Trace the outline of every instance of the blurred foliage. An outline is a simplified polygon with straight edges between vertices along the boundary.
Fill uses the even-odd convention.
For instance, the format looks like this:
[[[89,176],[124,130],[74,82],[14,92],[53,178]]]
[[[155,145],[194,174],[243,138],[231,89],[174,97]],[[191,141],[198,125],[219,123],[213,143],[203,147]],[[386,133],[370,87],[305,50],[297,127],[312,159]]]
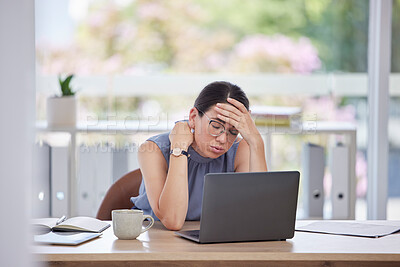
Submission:
[[[365,72],[367,68],[368,12],[369,0],[253,0],[249,1],[233,0],[176,0],[172,1],[150,0],[124,1],[123,6],[117,1],[98,0],[90,2],[88,16],[79,23],[75,41],[70,47],[64,48],[50,47],[43,44],[38,44],[38,56],[42,73],[74,72],[80,74],[111,74],[115,73],[134,74],[161,72],[307,72],[321,71]],[[285,55],[270,55],[270,50],[264,53],[257,53],[256,60],[237,57],[237,46],[252,37],[263,37],[258,39],[271,46],[280,46],[276,42],[277,36],[283,36],[291,47]],[[315,56],[318,60],[303,68],[293,68],[293,61],[304,59]],[[398,29],[400,22],[399,12],[394,12],[394,29]],[[400,9],[399,0],[394,0],[394,10]],[[394,39],[394,44],[399,42],[397,34]],[[394,51],[393,56],[398,57],[398,51]]]
[[[294,38],[302,36],[308,37],[318,49],[319,55],[324,66],[324,71],[363,72],[367,70],[368,17],[369,1],[365,0],[300,0],[296,1],[288,0],[276,0],[266,1],[262,0],[246,1],[232,1],[226,0],[215,3],[205,0],[200,0],[214,16],[208,27],[212,28],[221,26],[234,27],[241,36],[258,33],[269,35],[280,33]]]
[[[235,0],[177,0],[171,1],[151,0],[124,1],[123,6],[117,1],[91,0],[88,15],[84,20],[80,21],[74,43],[67,47],[55,47],[50,44],[38,44],[37,54],[40,71],[45,74],[52,74],[73,72],[79,75],[94,74],[161,72],[201,72],[238,71],[229,68],[232,63],[237,63],[238,57],[230,58],[229,55],[237,44],[246,37],[257,35],[267,36],[284,35],[295,42],[302,37],[307,37],[316,48],[322,67],[310,71],[367,72],[368,19],[369,0],[253,0],[249,1]],[[400,35],[395,33],[400,32],[400,0],[393,0],[392,72],[400,72]],[[263,62],[259,70],[263,72],[280,72],[281,68],[274,68]],[[215,60],[221,64],[215,65]],[[239,71],[245,71],[242,66]],[[254,68],[249,70],[254,73]]]
[[[392,15],[393,13],[392,22],[392,49],[391,60],[392,58],[391,65],[391,71],[394,72],[400,72],[400,19],[400,0],[393,0],[393,10]]]
[[[326,66],[326,71],[363,72],[367,72],[367,56],[368,34],[368,23],[369,1],[365,0],[333,0],[331,1],[324,1],[326,4],[321,13],[318,21],[313,21],[309,19],[306,26],[301,30],[305,35],[316,41],[318,47]],[[317,0],[306,3],[319,2]]]
[[[97,0],[90,2],[87,14],[78,24],[74,40],[70,46],[57,47],[47,44],[37,44],[38,72],[44,74],[73,73],[80,75],[146,74],[157,73],[208,73],[212,72],[227,73],[263,73],[267,72],[302,73],[339,71],[344,72],[365,72],[367,67],[368,0],[253,0],[249,1],[233,0],[175,0],[171,1],[153,0],[116,1]],[[164,110],[186,108],[194,101],[183,99],[178,103],[185,103],[185,107],[176,105],[175,96],[163,96],[157,108],[146,106],[147,98],[134,96],[126,98],[114,98],[100,97],[95,99],[80,97],[80,114],[94,114],[104,119],[108,113],[117,111],[124,116],[130,116],[134,112],[140,115],[145,110],[157,109]],[[272,98],[268,95],[262,102],[267,104],[265,99],[273,99],[274,103],[268,104],[285,104],[284,98]],[[399,12],[393,12],[394,29],[400,25]],[[394,10],[400,10],[400,0],[394,0]],[[394,46],[393,58],[400,57]],[[399,36],[393,35],[393,42],[399,42]],[[289,104],[296,105],[297,101],[292,97]],[[400,60],[393,60],[394,64],[399,64]],[[168,103],[175,103],[173,107]]]

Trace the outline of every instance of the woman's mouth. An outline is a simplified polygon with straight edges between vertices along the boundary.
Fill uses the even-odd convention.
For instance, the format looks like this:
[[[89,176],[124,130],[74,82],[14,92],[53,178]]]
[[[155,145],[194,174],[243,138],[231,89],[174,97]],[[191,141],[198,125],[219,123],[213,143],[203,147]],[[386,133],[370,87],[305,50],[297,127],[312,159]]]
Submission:
[[[210,146],[212,151],[212,152],[216,153],[220,153],[224,152],[224,149],[222,147],[216,146]]]

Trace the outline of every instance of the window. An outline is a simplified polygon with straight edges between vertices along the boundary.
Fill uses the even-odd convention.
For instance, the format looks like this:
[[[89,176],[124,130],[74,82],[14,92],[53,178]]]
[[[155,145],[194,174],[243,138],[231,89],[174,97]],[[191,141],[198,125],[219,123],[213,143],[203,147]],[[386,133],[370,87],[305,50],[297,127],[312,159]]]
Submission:
[[[210,1],[204,0],[150,1],[116,0],[112,1],[68,0],[53,1],[49,0],[36,0],[37,62],[37,120],[45,120],[46,109],[45,105],[46,97],[57,92],[57,75],[71,73],[77,74],[76,86],[80,88],[78,113],[80,121],[97,120],[174,120],[183,118],[192,105],[197,94],[208,83],[215,80],[228,80],[236,83],[246,91],[253,105],[301,106],[303,120],[322,120],[351,122],[357,125],[357,196],[362,204],[366,194],[367,94],[368,0],[256,0],[250,1],[230,0]],[[273,140],[272,157],[272,169],[300,169],[301,143],[308,141],[327,146],[343,141],[343,136],[312,136],[276,135]],[[77,143],[95,143],[105,139],[122,147],[128,142],[142,142],[147,135],[118,137],[119,143],[104,136],[81,136]],[[396,12],[400,7],[399,1],[395,0],[393,8],[393,31],[392,72],[397,72],[399,62],[395,44],[399,41],[396,32],[400,22]],[[395,190],[397,181],[393,176],[399,164],[390,163],[390,190]],[[398,80],[396,75],[392,75],[392,92],[396,91]],[[366,209],[360,208],[356,217],[366,219]],[[329,169],[325,179],[327,195],[330,190]],[[393,136],[391,153],[396,153],[397,137]],[[391,127],[396,127],[395,116],[390,122]],[[390,196],[400,196],[399,192],[390,191]],[[396,104],[392,105],[392,114],[396,115]],[[396,92],[392,97],[392,103],[397,103]],[[391,162],[396,162],[396,157],[391,157]]]

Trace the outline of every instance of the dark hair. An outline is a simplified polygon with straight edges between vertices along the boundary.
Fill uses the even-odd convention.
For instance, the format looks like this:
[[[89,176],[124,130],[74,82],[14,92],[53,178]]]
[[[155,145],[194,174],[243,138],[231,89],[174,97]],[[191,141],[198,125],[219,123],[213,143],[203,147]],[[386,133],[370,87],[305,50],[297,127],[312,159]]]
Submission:
[[[196,100],[195,99],[194,107],[201,111],[199,115],[201,117],[203,116],[202,112],[207,112],[210,108],[212,106],[218,103],[228,103],[226,98],[232,98],[240,102],[245,106],[248,111],[249,109],[249,101],[246,95],[242,89],[238,86],[224,81],[217,81],[219,82],[214,82],[207,85],[200,93]]]

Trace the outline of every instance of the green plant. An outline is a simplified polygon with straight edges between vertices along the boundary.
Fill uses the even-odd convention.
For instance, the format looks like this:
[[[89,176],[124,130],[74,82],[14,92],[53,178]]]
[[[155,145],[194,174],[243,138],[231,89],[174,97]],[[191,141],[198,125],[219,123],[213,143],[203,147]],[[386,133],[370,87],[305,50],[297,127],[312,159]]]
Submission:
[[[71,74],[63,80],[60,75],[58,78],[62,95],[63,96],[71,96],[75,95],[76,92],[71,88],[70,83],[72,79],[74,76],[75,75]]]

